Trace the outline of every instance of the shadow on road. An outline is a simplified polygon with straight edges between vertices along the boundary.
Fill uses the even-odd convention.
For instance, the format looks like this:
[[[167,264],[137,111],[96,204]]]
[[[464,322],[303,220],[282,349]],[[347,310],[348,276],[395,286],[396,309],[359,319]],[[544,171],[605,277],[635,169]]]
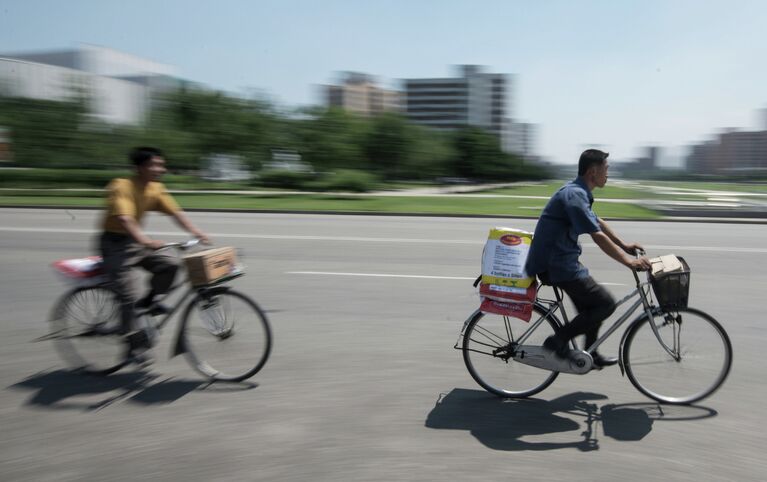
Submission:
[[[35,391],[32,397],[26,401],[25,405],[57,409],[66,409],[86,411],[100,410],[117,402],[125,400],[132,403],[148,406],[169,404],[196,390],[204,390],[214,386],[205,381],[176,379],[169,377],[158,381],[159,375],[144,371],[114,374],[106,377],[92,376],[65,370],[55,370],[36,374],[8,388]],[[240,391],[255,388],[257,384],[239,384],[226,387],[226,391]]]
[[[605,395],[588,392],[575,392],[550,401],[535,399],[502,399],[479,390],[455,389],[446,394],[442,394],[425,421],[425,427],[437,429],[467,430],[483,444],[491,449],[512,451],[527,450],[535,451],[574,448],[583,451],[598,450],[597,426],[601,422],[604,435],[620,441],[639,441],[649,434],[655,421],[671,421],[696,420],[717,416],[716,410],[698,406],[667,406],[651,403],[597,405],[593,401],[607,399]],[[585,427],[580,423],[578,419],[584,419]],[[523,438],[533,438],[537,441],[528,441]]]

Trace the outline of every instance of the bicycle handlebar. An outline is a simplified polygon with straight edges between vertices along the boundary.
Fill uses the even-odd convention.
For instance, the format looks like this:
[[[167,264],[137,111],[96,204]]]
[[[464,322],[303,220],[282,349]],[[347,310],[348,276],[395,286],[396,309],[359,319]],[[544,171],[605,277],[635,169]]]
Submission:
[[[200,240],[196,238],[192,238],[184,242],[179,242],[167,243],[163,245],[160,249],[173,248],[177,248],[183,251],[187,250],[199,244]]]

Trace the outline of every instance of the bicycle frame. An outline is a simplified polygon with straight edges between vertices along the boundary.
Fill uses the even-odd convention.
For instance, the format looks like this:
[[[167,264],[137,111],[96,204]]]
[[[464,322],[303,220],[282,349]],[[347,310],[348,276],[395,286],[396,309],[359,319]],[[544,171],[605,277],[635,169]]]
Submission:
[[[648,300],[650,287],[650,281],[641,282],[636,271],[632,271],[636,282],[636,288],[631,292],[615,303],[616,308],[635,297],[640,297],[590,346],[584,348],[588,353],[592,353],[608,338],[623,325],[638,308],[642,305],[645,314],[650,321],[650,325],[657,340],[667,353],[676,359],[679,357],[678,353],[664,342],[653,319],[658,308]],[[543,321],[547,316],[551,316],[559,323],[555,313],[561,310],[564,323],[569,322],[564,305],[564,300],[561,288],[553,287],[556,300],[537,299],[536,303],[547,312],[527,330],[518,341],[520,345]],[[570,341],[573,349],[579,349],[574,339]],[[638,321],[642,317],[641,313],[631,323]],[[621,341],[621,347],[625,338],[625,334]]]
[[[202,286],[193,286],[189,284],[189,276],[184,269],[184,275],[170,287],[164,297],[169,297],[185,285],[189,285],[187,289],[178,301],[174,303],[171,309],[168,313],[164,313],[160,320],[151,324],[150,329],[159,332],[168,324],[173,316],[183,307],[187,306],[187,302],[193,295],[202,293],[212,288],[227,289],[221,286],[227,282],[238,277],[242,276],[244,272],[229,275],[222,278],[211,284]],[[181,343],[181,333],[179,327],[171,356],[175,356],[184,352],[185,350]],[[135,315],[136,319],[143,317],[151,316],[148,310],[136,310]],[[184,249],[174,245],[170,245],[163,249],[169,248]],[[112,285],[107,282],[102,285],[108,288]]]

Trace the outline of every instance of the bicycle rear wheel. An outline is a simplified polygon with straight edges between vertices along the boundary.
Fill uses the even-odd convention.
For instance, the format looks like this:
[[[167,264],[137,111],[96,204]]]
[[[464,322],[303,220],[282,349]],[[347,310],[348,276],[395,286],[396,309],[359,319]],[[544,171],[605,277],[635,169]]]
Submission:
[[[262,310],[247,296],[225,287],[220,287],[201,291],[191,302],[186,309],[182,322],[180,335],[186,359],[196,371],[213,380],[230,381],[242,381],[254,375],[264,366],[270,353],[272,341],[271,330],[266,317]]]
[[[105,375],[115,372],[126,364],[127,346],[120,332],[121,321],[120,308],[116,294],[106,287],[95,286],[75,289],[63,296],[54,308],[51,320],[53,331],[52,336],[55,348],[63,359],[71,368],[92,374]]]
[[[727,333],[715,319],[701,311],[689,308],[659,315],[652,321],[658,329],[662,339],[669,348],[670,353],[658,342],[646,315],[630,326],[623,346],[622,359],[629,380],[640,392],[657,401],[672,404],[688,404],[701,400],[715,392],[723,383],[728,375],[732,361],[732,347]]]
[[[478,312],[474,314],[465,330],[463,338],[463,358],[469,372],[476,382],[486,390],[501,397],[510,398],[523,398],[531,396],[543,390],[555,380],[559,373],[545,370],[520,363],[509,357],[509,349],[513,347],[522,335],[538,320],[542,319],[540,324],[523,343],[527,345],[541,345],[547,337],[554,334],[557,324],[553,316],[546,316],[546,311],[535,305],[530,324],[516,318]]]

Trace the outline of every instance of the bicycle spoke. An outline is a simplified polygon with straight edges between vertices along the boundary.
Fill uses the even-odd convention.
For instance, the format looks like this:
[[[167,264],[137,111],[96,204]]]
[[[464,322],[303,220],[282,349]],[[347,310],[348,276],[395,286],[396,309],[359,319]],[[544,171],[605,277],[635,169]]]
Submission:
[[[97,286],[75,290],[61,301],[54,321],[55,331],[54,345],[61,354],[63,359],[74,368],[101,374],[110,373],[120,368],[124,363],[125,344],[117,329],[120,325],[119,306],[113,293],[102,287]]]
[[[509,343],[510,341],[505,339],[484,327],[476,326],[474,331],[488,339],[491,343],[494,339],[499,340],[501,344],[496,344],[496,347],[499,347]]]

